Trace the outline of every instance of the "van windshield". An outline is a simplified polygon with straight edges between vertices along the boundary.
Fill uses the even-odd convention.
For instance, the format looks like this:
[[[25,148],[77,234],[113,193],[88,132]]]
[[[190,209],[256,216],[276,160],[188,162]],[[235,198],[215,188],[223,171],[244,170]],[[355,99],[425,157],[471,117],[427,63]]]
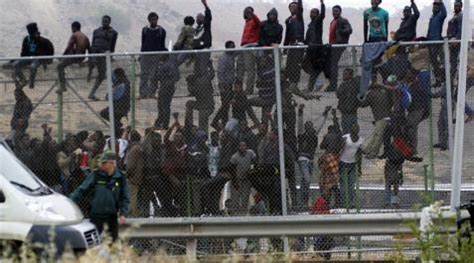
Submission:
[[[37,178],[33,176],[32,172],[21,163],[0,141],[0,175],[2,175],[15,186],[22,189],[25,192],[35,192],[43,188],[43,186]]]

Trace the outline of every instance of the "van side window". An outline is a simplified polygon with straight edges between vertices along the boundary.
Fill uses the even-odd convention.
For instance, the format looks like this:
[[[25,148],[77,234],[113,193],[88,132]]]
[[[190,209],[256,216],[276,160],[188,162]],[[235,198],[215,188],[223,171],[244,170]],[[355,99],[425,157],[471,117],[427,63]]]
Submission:
[[[2,190],[0,188],[0,203],[4,203],[6,200],[5,201],[5,196]]]

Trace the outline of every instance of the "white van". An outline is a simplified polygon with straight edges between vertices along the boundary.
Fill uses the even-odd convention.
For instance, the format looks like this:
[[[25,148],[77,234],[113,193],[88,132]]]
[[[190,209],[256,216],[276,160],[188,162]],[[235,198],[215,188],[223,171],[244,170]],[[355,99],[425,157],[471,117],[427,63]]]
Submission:
[[[100,244],[100,237],[94,225],[85,220],[77,205],[66,197],[55,192],[43,183],[25,166],[15,157],[6,143],[0,137],[0,243],[10,243],[21,244],[28,241],[33,243],[48,244],[54,239],[58,256],[62,254],[67,243],[74,251],[82,251]]]

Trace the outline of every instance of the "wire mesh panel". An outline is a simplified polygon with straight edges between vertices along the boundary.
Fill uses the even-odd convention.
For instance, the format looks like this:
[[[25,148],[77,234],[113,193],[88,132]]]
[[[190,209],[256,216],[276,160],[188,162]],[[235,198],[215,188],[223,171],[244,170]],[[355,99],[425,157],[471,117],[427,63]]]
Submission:
[[[129,142],[123,164],[130,182],[132,217],[179,216],[273,214],[282,214],[278,138],[275,108],[276,97],[275,62],[273,50],[229,51],[224,52],[172,53],[144,54],[138,57],[119,57],[114,59],[113,67],[127,64],[131,81],[130,104],[114,105],[114,110],[129,107],[128,122],[121,125],[130,125],[129,131],[123,138]],[[247,61],[248,57],[253,57],[252,64]]]

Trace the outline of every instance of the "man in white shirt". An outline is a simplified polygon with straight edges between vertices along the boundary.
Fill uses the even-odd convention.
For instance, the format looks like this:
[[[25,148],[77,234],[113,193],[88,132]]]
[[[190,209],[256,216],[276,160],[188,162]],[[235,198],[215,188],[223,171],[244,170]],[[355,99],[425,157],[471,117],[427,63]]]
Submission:
[[[361,155],[362,151],[361,148],[363,144],[363,139],[359,135],[359,126],[356,124],[354,124],[351,129],[351,133],[343,136],[344,146],[340,158],[340,182],[341,202],[345,208],[350,208],[354,207],[355,193],[355,188],[356,176],[359,176]]]

